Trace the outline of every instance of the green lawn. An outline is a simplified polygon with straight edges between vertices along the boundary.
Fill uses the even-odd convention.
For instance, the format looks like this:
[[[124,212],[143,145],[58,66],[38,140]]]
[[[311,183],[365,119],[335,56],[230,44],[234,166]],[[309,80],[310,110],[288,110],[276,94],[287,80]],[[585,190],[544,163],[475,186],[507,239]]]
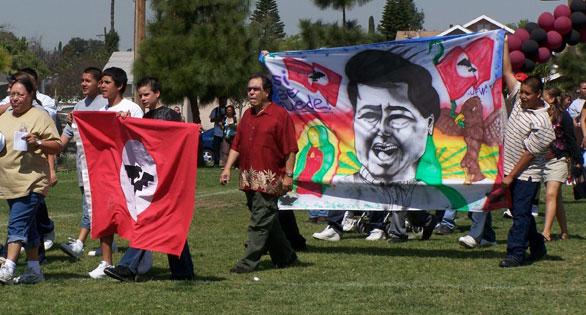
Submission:
[[[527,314],[586,313],[585,252],[584,234],[586,223],[583,202],[574,202],[569,187],[564,188],[571,239],[548,243],[549,258],[531,265],[512,269],[500,269],[497,263],[505,256],[507,231],[513,221],[501,218],[501,211],[496,211],[493,219],[498,245],[489,249],[467,250],[458,247],[457,238],[465,234],[470,224],[464,213],[458,214],[458,235],[436,236],[426,243],[417,240],[392,245],[385,241],[371,242],[363,240],[364,235],[346,234],[340,242],[325,242],[311,239],[311,235],[325,226],[306,223],[307,211],[296,212],[301,233],[308,239],[308,250],[298,254],[300,262],[291,268],[275,270],[267,256],[263,257],[258,270],[251,274],[235,275],[227,272],[242,255],[249,215],[243,194],[237,190],[237,172],[233,173],[232,183],[227,188],[218,184],[220,169],[200,168],[198,174],[195,213],[189,236],[197,280],[190,282],[169,282],[166,254],[155,253],[154,268],[137,283],[123,283],[113,280],[92,280],[84,274],[97,266],[101,258],[84,256],[78,263],[57,249],[58,242],[66,242],[68,236],[76,236],[79,230],[81,195],[77,187],[76,172],[59,172],[60,181],[47,199],[50,213],[56,224],[56,246],[48,252],[48,262],[43,268],[47,281],[36,285],[0,287],[0,314],[91,314],[218,313],[241,314],[245,313],[326,314],[340,313],[453,314]],[[3,200],[0,204],[0,232],[5,235],[8,209]],[[21,256],[16,274],[23,272],[26,264]],[[87,248],[97,247],[98,240],[89,240]],[[124,240],[116,240],[123,250],[129,244]],[[543,215],[537,219],[539,230],[543,225]],[[118,261],[122,254],[115,254],[114,261]],[[552,233],[560,233],[556,225]]]

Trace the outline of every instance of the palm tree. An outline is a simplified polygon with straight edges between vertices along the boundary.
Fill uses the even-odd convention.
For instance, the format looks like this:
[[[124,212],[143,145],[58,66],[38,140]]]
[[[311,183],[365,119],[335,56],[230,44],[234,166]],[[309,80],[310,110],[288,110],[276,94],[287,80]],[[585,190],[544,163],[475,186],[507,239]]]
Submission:
[[[314,4],[322,10],[326,9],[331,7],[336,10],[342,10],[343,26],[346,27],[346,9],[350,10],[356,5],[361,6],[371,1],[372,0],[314,0]]]

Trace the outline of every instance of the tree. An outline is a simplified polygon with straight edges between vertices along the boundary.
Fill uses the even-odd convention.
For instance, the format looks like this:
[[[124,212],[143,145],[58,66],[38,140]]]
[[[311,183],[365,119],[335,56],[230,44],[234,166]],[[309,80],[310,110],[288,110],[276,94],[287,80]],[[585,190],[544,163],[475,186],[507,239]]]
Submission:
[[[571,46],[565,49],[554,61],[558,66],[556,70],[561,74],[560,88],[568,92],[573,92],[580,82],[584,81],[584,73],[586,73],[586,44],[580,44],[575,46]]]
[[[119,50],[119,42],[120,38],[118,34],[115,30],[111,29],[105,36],[104,44],[105,44],[106,51],[110,54],[114,52]]]
[[[163,101],[170,103],[181,102],[186,97],[190,100],[194,122],[201,123],[198,104],[206,104],[216,98],[224,97],[241,100],[245,97],[247,79],[254,67],[259,67],[258,54],[254,41],[249,34],[245,25],[246,14],[249,10],[249,1],[241,0],[236,1],[214,0],[178,0],[174,1],[152,0],[151,5],[155,20],[147,25],[148,36],[139,48],[139,57],[134,64],[134,76],[139,78],[147,74],[158,77],[164,87]]]
[[[315,5],[322,10],[329,9],[327,8],[332,8],[336,10],[342,10],[342,26],[347,28],[346,13],[346,9],[350,10],[356,5],[360,6],[367,3],[372,0],[313,0]]]
[[[378,34],[369,34],[364,32],[360,27],[355,20],[348,21],[346,27],[341,27],[336,23],[324,23],[320,20],[314,23],[309,20],[300,20],[299,26],[302,39],[302,50],[336,47],[355,45],[377,42],[381,41],[382,37]]]
[[[11,57],[8,51],[1,47],[0,48],[0,73],[6,73],[12,68],[10,67],[12,62]]]
[[[387,0],[384,8],[381,22],[378,28],[379,32],[383,34],[387,40],[395,40],[397,31],[402,30],[421,30],[424,22],[424,12],[418,10],[412,0]]]
[[[259,48],[274,51],[278,49],[279,41],[285,39],[284,24],[280,19],[277,4],[275,0],[258,0],[256,4],[256,8],[250,19],[251,21],[250,25],[253,29],[252,32],[257,35],[259,43]]]
[[[374,34],[375,32],[375,25],[373,16],[370,16],[368,22],[368,34]]]

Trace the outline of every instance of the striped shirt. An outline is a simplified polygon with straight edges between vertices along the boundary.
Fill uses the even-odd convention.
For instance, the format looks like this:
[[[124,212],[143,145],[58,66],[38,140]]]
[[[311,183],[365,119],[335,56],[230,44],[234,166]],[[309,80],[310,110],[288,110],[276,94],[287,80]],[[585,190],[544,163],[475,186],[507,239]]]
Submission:
[[[505,131],[504,144],[504,172],[507,176],[519,161],[526,150],[534,156],[534,158],[526,169],[521,172],[517,179],[527,181],[531,178],[532,183],[541,181],[542,174],[545,163],[545,154],[548,147],[555,137],[549,116],[547,112],[549,105],[544,102],[545,106],[539,109],[522,109],[519,95],[521,83],[517,83],[510,96],[510,99],[513,103],[513,109],[509,117]]]

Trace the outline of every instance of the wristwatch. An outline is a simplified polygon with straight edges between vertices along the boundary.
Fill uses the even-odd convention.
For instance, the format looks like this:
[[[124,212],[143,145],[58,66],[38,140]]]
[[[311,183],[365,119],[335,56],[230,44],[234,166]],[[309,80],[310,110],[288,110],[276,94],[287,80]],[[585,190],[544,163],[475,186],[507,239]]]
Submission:
[[[289,177],[293,178],[293,173],[291,172],[286,172],[285,175]]]

